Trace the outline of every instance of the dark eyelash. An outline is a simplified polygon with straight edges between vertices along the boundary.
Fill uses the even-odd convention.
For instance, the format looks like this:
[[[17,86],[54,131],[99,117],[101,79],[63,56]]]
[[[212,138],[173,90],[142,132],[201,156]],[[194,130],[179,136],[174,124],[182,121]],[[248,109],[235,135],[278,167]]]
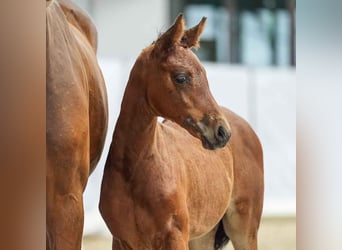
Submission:
[[[189,76],[185,73],[178,73],[180,74],[176,74],[174,77],[174,81],[178,84],[185,84],[189,82]]]

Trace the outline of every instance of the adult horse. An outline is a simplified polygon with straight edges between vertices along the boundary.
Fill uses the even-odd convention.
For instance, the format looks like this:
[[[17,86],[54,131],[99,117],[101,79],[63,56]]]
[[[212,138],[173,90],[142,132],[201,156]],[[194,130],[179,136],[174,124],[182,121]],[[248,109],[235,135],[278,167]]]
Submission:
[[[132,69],[125,92],[104,172],[100,200],[100,211],[113,236],[113,249],[220,249],[230,237],[236,250],[257,249],[257,234],[263,205],[263,168],[262,149],[257,137],[247,122],[232,112],[217,105],[209,90],[205,71],[190,48],[198,47],[199,37],[204,28],[205,18],[196,26],[188,30],[184,30],[184,16],[180,15],[172,26],[151,45],[142,51]],[[169,121],[158,123],[157,116],[166,117]]]
[[[73,250],[81,248],[81,244],[83,228],[83,200],[82,196],[89,176],[99,160],[103,148],[107,127],[107,96],[103,77],[96,58],[96,48],[97,44],[96,29],[89,16],[69,0],[57,0],[55,1],[47,1],[47,19],[46,42],[47,54],[46,117],[47,169],[46,201],[47,209],[47,249]]]

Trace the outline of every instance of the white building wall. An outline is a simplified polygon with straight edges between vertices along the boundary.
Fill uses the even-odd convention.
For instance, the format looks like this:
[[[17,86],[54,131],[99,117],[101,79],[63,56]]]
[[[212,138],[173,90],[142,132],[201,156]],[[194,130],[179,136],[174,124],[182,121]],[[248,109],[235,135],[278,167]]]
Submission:
[[[146,47],[156,39],[161,31],[165,31],[169,24],[169,0],[163,0],[96,0],[91,1],[79,0],[75,1],[85,8],[89,8],[88,11],[91,14],[98,29],[99,40],[98,55],[101,57],[118,57],[122,58],[131,57],[136,58],[141,50]]]

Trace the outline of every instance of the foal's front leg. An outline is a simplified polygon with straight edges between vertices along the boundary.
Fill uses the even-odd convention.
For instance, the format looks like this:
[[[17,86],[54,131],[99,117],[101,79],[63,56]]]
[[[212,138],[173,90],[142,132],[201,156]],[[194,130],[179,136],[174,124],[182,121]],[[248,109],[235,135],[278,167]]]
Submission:
[[[189,237],[187,232],[183,232],[178,228],[174,226],[174,227],[165,230],[163,237],[161,241],[157,239],[155,241],[153,245],[153,250],[188,250],[188,241]]]
[[[133,247],[124,241],[113,237],[112,246],[112,250],[132,250],[136,249],[147,250],[188,250],[188,237],[187,233],[181,231],[177,228],[172,228],[168,229],[163,229],[155,233],[156,236],[152,239],[152,245],[147,248],[148,244],[145,242],[136,242],[131,245],[135,245],[137,247]]]
[[[154,215],[151,222],[156,225],[152,240],[152,250],[188,250],[189,232],[189,217],[185,202],[179,201],[175,203],[168,201],[164,201],[164,205],[158,208],[158,210],[154,210]],[[168,208],[173,207],[173,210]]]

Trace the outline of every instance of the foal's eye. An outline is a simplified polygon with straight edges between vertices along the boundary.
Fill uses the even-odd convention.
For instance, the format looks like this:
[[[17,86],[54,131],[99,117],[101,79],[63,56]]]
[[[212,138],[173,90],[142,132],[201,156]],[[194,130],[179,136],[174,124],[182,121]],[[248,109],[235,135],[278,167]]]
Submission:
[[[174,77],[176,83],[179,84],[184,84],[188,82],[188,76],[186,74],[182,73],[183,74],[179,74]]]

